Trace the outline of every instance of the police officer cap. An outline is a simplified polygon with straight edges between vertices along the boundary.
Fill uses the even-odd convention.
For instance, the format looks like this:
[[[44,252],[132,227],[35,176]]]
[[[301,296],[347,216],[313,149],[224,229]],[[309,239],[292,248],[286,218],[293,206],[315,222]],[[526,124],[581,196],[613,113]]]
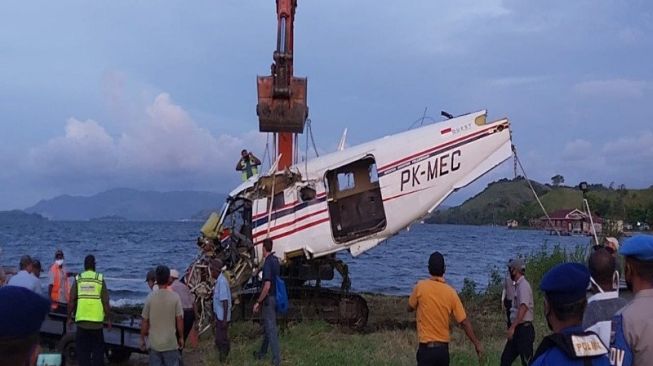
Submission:
[[[32,291],[22,287],[12,286],[5,286],[0,289],[0,338],[16,338],[25,337],[38,332],[50,308],[50,303],[45,298],[38,295]]]
[[[554,267],[545,274],[540,284],[540,288],[546,295],[547,299],[551,302],[558,304],[570,304],[585,298],[587,289],[590,281],[590,274],[588,270],[584,265],[577,263],[563,263]]]
[[[624,256],[630,256],[643,261],[653,261],[653,235],[638,235],[633,237],[632,237],[625,241],[619,250],[619,253]]]

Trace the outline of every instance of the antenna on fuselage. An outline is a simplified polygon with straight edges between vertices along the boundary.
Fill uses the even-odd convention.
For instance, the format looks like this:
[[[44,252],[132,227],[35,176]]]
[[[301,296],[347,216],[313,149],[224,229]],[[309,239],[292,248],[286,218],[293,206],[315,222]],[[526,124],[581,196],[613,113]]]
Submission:
[[[340,141],[338,145],[337,151],[343,151],[345,147],[346,140],[348,128],[345,128],[341,137]]]

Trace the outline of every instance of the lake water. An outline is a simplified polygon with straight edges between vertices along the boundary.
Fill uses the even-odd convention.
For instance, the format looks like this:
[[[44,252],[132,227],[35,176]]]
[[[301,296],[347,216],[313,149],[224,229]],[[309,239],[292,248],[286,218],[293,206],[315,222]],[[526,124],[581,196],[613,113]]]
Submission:
[[[64,250],[67,264],[71,271],[81,271],[84,255],[95,254],[97,262],[97,269],[106,276],[113,305],[118,305],[142,302],[149,291],[144,281],[145,273],[158,264],[165,264],[182,272],[198,253],[195,243],[201,223],[195,222],[46,222],[28,225],[0,223],[0,246],[3,250],[0,260],[0,264],[6,266],[17,266],[21,255],[28,254],[42,261],[45,277],[52,262],[55,250],[59,248]],[[405,231],[356,258],[352,258],[347,252],[339,254],[349,266],[353,290],[360,291],[404,295],[409,294],[417,280],[428,276],[427,263],[429,255],[436,250],[444,254],[447,267],[445,276],[448,282],[460,291],[465,277],[473,279],[481,286],[487,284],[489,272],[495,266],[503,267],[509,258],[530,253],[546,244],[550,247],[558,243],[564,248],[573,248],[577,245],[586,245],[590,239],[586,237],[555,237],[540,231],[522,230],[511,230],[501,227],[416,224],[409,231]],[[45,287],[47,278],[41,278]]]

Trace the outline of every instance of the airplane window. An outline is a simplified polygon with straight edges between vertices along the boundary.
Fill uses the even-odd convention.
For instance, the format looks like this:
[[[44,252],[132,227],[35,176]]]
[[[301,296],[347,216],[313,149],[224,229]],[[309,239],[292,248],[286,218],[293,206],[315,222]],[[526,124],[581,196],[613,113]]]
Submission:
[[[310,201],[316,198],[316,190],[310,187],[304,187],[300,189],[300,197],[303,202]]]
[[[338,191],[342,191],[351,189],[355,188],[355,184],[354,175],[352,172],[344,172],[342,173],[338,173],[337,175],[338,187]]]
[[[369,175],[370,183],[374,183],[379,181],[378,175],[377,168],[375,163],[374,163],[370,165],[368,169]]]

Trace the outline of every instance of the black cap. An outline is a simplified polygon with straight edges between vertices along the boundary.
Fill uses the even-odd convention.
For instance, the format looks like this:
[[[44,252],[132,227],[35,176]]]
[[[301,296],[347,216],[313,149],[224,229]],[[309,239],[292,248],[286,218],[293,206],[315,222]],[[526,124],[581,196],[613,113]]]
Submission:
[[[443,255],[437,251],[432,253],[430,257],[428,266],[430,274],[434,276],[443,276],[445,269],[445,264]]]
[[[59,250],[56,250],[55,255],[55,259],[64,258],[64,254],[62,250],[61,249],[57,249]]]
[[[155,270],[151,270],[147,272],[146,277],[146,281],[156,281],[156,277]]]

